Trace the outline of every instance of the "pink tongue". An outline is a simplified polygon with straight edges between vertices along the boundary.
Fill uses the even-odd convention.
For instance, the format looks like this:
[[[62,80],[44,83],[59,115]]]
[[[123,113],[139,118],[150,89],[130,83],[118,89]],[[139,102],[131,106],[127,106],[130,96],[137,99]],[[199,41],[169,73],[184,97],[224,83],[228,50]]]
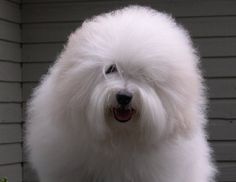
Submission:
[[[126,121],[130,120],[132,116],[132,111],[130,109],[126,109],[118,108],[120,109],[115,109],[113,110],[114,114],[114,115],[117,120],[122,122],[123,120],[123,122]]]

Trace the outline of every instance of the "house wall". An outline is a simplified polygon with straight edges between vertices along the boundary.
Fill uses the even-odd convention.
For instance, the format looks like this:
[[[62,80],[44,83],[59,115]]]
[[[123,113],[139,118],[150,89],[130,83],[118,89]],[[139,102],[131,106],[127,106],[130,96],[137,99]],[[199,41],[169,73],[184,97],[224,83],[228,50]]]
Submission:
[[[20,18],[20,8],[19,1],[15,0],[13,1],[1,0],[0,3],[0,178],[6,176],[10,182],[22,182],[22,129],[21,122],[22,124],[21,109],[21,52],[20,43],[21,39]]]
[[[199,50],[202,57],[202,62],[204,73],[209,89],[209,116],[210,123],[208,128],[210,139],[209,141],[214,149],[215,155],[220,172],[218,181],[225,182],[232,182],[236,180],[236,88],[236,0],[160,0],[156,1],[152,0],[147,1],[131,1],[137,4],[147,5],[157,9],[171,13],[189,30],[196,46]],[[29,97],[33,88],[37,85],[42,74],[46,73],[49,65],[53,63],[70,33],[87,17],[130,4],[129,1],[119,0],[107,1],[109,0],[38,0],[22,0],[22,88],[23,102],[25,103]],[[0,87],[4,87],[6,91],[0,90],[0,112],[4,113],[2,117],[6,118],[1,120],[0,128],[4,128],[5,134],[8,128],[13,134],[7,133],[0,145],[0,152],[4,150],[9,150],[15,147],[18,155],[21,149],[19,141],[20,135],[12,139],[16,132],[12,128],[19,132],[21,117],[20,112],[20,76],[13,76],[18,71],[12,71],[12,75],[7,71],[6,76],[1,78]],[[6,68],[0,67],[3,73],[9,68],[19,70],[19,65],[20,57],[18,39],[12,40],[5,35],[0,41],[0,46],[9,51],[0,52],[0,64],[3,64]],[[16,159],[16,155],[12,156],[5,162],[10,152],[5,152],[2,160],[0,154],[0,168],[13,167],[20,169],[19,163],[21,160],[20,156]],[[25,159],[24,168],[24,182],[30,182],[37,181],[28,164],[27,159]],[[10,26],[16,26],[15,31],[19,29],[18,25],[19,20],[10,20]],[[9,23],[9,16],[2,18],[0,22]],[[18,7],[18,3],[12,3],[9,1],[4,2],[8,5],[13,5]],[[14,158],[13,165],[6,165]],[[5,120],[9,123],[15,124],[2,124]],[[11,143],[6,145],[2,143]],[[13,112],[17,111],[18,115]]]

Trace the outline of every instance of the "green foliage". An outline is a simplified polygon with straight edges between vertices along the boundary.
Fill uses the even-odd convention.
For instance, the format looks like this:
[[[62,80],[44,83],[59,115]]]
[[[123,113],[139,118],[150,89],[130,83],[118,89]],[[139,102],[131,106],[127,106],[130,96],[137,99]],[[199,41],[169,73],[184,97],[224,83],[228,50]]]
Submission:
[[[0,182],[8,182],[8,179],[5,177],[0,177]]]

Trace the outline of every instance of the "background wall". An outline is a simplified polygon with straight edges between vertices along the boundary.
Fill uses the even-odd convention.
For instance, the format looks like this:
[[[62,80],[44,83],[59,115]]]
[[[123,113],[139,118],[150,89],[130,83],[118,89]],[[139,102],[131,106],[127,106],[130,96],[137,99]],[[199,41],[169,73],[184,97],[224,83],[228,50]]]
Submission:
[[[20,19],[20,10],[19,1],[15,0],[13,1],[9,1],[1,0],[0,3],[0,177],[7,176],[10,182],[20,182],[22,177],[22,129],[21,125],[22,121],[21,112],[21,52],[20,44],[21,40]]]
[[[178,22],[182,23],[190,32],[196,46],[200,51],[204,73],[209,89],[209,93],[210,107],[208,116],[210,121],[208,129],[210,137],[210,142],[213,147],[218,165],[220,170],[218,181],[225,182],[236,182],[236,67],[236,0],[156,0],[136,1],[114,0],[110,1],[106,0],[22,0],[20,5],[18,0],[0,0],[0,176],[9,176],[9,182],[16,182],[21,181],[21,163],[22,159],[21,154],[21,121],[24,120],[21,116],[21,104],[25,104],[32,90],[38,82],[42,74],[46,73],[48,66],[54,62],[56,57],[60,51],[70,32],[80,25],[83,20],[94,15],[124,6],[128,4],[136,4],[147,5],[159,10],[168,12],[177,18]],[[26,182],[36,182],[37,179],[31,170],[25,157],[23,179]],[[20,6],[22,19],[20,21]]]

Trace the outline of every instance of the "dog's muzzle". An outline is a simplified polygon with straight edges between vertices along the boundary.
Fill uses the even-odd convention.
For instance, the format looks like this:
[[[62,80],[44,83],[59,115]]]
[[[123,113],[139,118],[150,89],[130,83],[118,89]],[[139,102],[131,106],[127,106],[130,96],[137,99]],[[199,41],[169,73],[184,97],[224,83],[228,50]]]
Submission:
[[[125,90],[120,90],[116,95],[116,100],[118,104],[118,107],[114,107],[112,110],[114,117],[117,121],[122,122],[126,122],[132,119],[132,117],[135,112],[136,111],[132,108],[130,103],[131,103],[133,97],[132,93],[129,92]]]

